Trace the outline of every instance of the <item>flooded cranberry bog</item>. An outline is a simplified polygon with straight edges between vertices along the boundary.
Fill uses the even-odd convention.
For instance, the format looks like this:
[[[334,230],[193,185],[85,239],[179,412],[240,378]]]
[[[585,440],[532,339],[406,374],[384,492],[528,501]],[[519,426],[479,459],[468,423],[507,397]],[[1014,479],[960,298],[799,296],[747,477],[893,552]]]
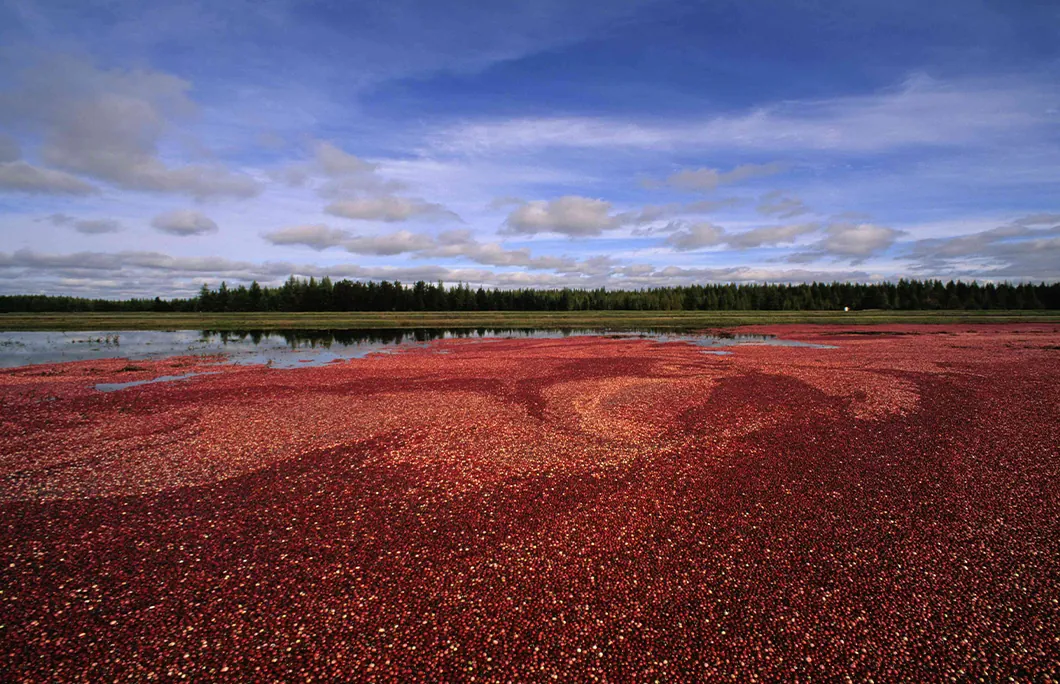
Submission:
[[[1060,324],[768,326],[728,331],[750,337],[642,335],[456,335],[377,341],[320,344],[284,343],[296,356],[269,357],[260,349],[193,348],[138,352],[124,332],[118,341],[81,333],[92,353],[79,360],[24,357],[46,342],[7,337],[0,352],[25,356],[0,373],[0,666],[11,681],[210,680],[518,681],[783,679],[1056,681],[1060,662]]]

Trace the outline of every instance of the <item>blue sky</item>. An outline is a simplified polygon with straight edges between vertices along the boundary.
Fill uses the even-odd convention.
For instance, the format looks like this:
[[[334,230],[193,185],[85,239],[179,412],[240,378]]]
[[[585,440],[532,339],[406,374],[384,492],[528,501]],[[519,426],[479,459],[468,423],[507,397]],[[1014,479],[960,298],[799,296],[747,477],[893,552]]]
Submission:
[[[111,297],[191,294],[203,283],[280,282],[290,275],[458,282],[504,287],[645,287],[703,282],[859,280],[929,277],[992,280],[1060,279],[1060,4],[1036,0],[842,1],[819,0],[507,2],[193,2],[0,0],[0,294],[29,291]]]

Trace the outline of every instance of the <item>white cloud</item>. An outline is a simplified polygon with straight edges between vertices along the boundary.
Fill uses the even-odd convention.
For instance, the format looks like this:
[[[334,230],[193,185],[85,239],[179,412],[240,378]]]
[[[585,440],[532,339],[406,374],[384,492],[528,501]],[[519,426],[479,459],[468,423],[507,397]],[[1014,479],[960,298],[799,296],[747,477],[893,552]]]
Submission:
[[[913,260],[917,272],[935,274],[959,270],[973,273],[979,277],[1051,280],[1060,279],[1060,215],[1043,213],[1024,216],[1003,225],[969,234],[942,238],[919,240],[911,246],[907,256]]]
[[[34,166],[22,161],[0,163],[0,192],[17,192],[37,194],[55,194],[86,195],[98,192],[97,188],[81,179],[68,173]]]
[[[800,237],[820,230],[820,225],[811,223],[807,224],[766,226],[735,233],[730,232],[719,226],[709,223],[701,223],[689,225],[674,222],[669,227],[676,230],[667,238],[666,243],[679,251],[687,251],[722,245],[737,249],[749,249],[793,242]]]
[[[326,213],[336,216],[357,220],[369,221],[400,222],[416,218],[428,220],[454,220],[459,221],[460,217],[440,204],[426,202],[418,199],[393,196],[381,196],[342,200],[332,203],[325,208]]]
[[[855,282],[864,282],[876,279],[870,274],[864,271],[844,269],[835,270],[819,269],[815,270],[801,269],[774,269],[738,266],[711,268],[687,268],[675,266],[669,266],[653,271],[647,276],[641,276],[640,281],[646,285],[653,281],[671,285],[685,285],[710,282],[752,282],[795,283],[829,281],[837,280]]]
[[[366,197],[389,197],[406,187],[404,183],[383,178],[373,173],[333,177],[319,184],[316,188],[318,196],[330,199],[344,199]]]
[[[506,221],[506,232],[526,234],[547,233],[557,233],[573,237],[593,236],[622,225],[622,218],[610,214],[612,207],[611,203],[603,200],[576,196],[564,196],[553,200],[526,202],[510,213]]]
[[[716,200],[702,200],[688,203],[681,205],[676,205],[675,209],[675,213],[685,213],[689,214],[706,213],[710,213],[722,209],[734,207],[739,205],[744,201],[739,198],[732,197]]]
[[[810,211],[801,198],[788,195],[778,190],[763,195],[757,208],[760,213],[782,219],[791,218],[808,213]]]
[[[39,221],[47,221],[55,225],[67,225],[72,223],[77,220],[75,217],[60,213],[55,213],[37,220]]]
[[[552,273],[536,271],[499,271],[469,268],[449,268],[436,265],[385,267],[370,267],[349,263],[324,266],[278,261],[260,262],[236,261],[218,257],[178,257],[155,252],[141,252],[49,254],[20,250],[13,253],[0,252],[0,292],[23,292],[27,287],[40,292],[91,295],[108,294],[112,296],[193,296],[204,280],[216,285],[222,280],[248,283],[253,280],[277,286],[290,275],[381,280],[462,282],[490,287],[585,287],[635,288],[680,285],[709,282],[803,282],[829,280],[871,280],[870,273],[846,269],[770,269],[745,266],[689,268],[675,266],[657,267],[646,264],[621,265],[605,257],[596,257]]]
[[[566,257],[546,256],[534,257],[527,248],[508,250],[498,243],[481,243],[467,230],[446,231],[436,237],[404,230],[380,235],[354,235],[347,231],[322,225],[309,225],[292,227],[264,234],[265,239],[275,245],[304,245],[320,250],[339,246],[352,253],[376,256],[390,256],[407,253],[416,258],[463,258],[483,265],[524,267],[534,269],[561,269],[567,272],[577,270],[579,262]]]
[[[723,228],[710,223],[697,223],[685,227],[673,233],[667,238],[666,243],[678,250],[682,251],[693,250],[721,244],[725,239],[725,232]]]
[[[429,149],[420,149],[416,157],[379,160],[379,173],[420,191],[438,195],[451,192],[459,187],[461,200],[469,202],[477,207],[488,206],[499,197],[503,204],[518,205],[524,201],[521,197],[529,187],[596,184],[602,180],[583,169],[573,169],[548,160],[478,159],[468,159],[439,155]],[[504,208],[496,204],[493,209]]]
[[[325,208],[325,213],[355,220],[393,222],[401,222],[414,219],[433,220],[460,220],[459,216],[442,205],[417,198],[399,196],[392,194],[407,187],[404,182],[380,177],[379,164],[367,161],[342,149],[333,143],[319,140],[312,143],[312,161],[291,165],[273,173],[273,177],[292,185],[300,186],[309,183],[318,195],[333,200]]]
[[[634,121],[586,117],[522,118],[464,123],[444,131],[432,141],[437,148],[453,152],[482,153],[537,148],[644,149],[654,151],[697,149],[743,150],[769,152],[794,151],[875,152],[919,146],[959,146],[994,143],[999,139],[1010,139],[1055,125],[1055,113],[1060,97],[1056,85],[1011,78],[946,83],[915,75],[897,88],[870,94],[815,100],[788,101],[735,114],[715,115],[698,120]]]
[[[10,254],[0,253],[0,267],[11,268],[27,268],[43,270],[54,269],[80,272],[97,270],[102,271],[119,270],[123,268],[130,267],[154,270],[204,272],[232,270],[239,267],[240,263],[219,257],[177,257],[155,252],[126,251],[117,253],[83,252],[68,254],[48,254],[23,249]]]
[[[284,167],[270,174],[276,179],[293,186],[301,186],[312,180],[317,193],[324,197],[339,199],[364,195],[383,195],[392,193],[405,187],[404,183],[383,178],[378,174],[379,164],[367,161],[348,152],[328,141],[316,140],[311,143],[311,159]]]
[[[738,233],[730,233],[726,239],[727,244],[734,248],[747,249],[793,242],[801,236],[813,233],[820,229],[820,225],[813,223],[796,224],[760,227]]]
[[[166,212],[155,217],[151,223],[153,227],[162,232],[178,236],[199,236],[218,232],[218,226],[213,220],[200,212],[193,210],[183,209]]]
[[[346,250],[352,253],[371,255],[394,255],[428,249],[434,245],[434,240],[429,236],[402,230],[393,233],[377,236],[355,236],[342,243]]]
[[[381,256],[390,256],[399,254],[420,252],[435,247],[436,242],[431,236],[410,232],[405,230],[379,235],[355,235],[346,230],[331,228],[325,225],[306,225],[287,228],[264,234],[265,239],[275,245],[304,245],[320,251],[332,247],[341,247],[352,253]]]
[[[337,177],[372,173],[378,168],[377,164],[367,162],[339,148],[332,143],[325,141],[316,141],[313,145],[316,164],[322,173],[330,177]]]
[[[1013,221],[1013,225],[1023,227],[1045,225],[1051,226],[1054,231],[1056,226],[1060,226],[1060,214],[1054,213],[1040,213],[1022,217]]]
[[[112,219],[84,219],[73,221],[73,229],[83,234],[90,235],[113,233],[119,232],[123,230],[121,223]]]
[[[839,223],[829,226],[826,230],[826,236],[819,245],[822,249],[832,254],[860,258],[864,258],[872,254],[890,247],[902,232],[891,228],[866,223],[858,224]]]
[[[444,232],[439,236],[434,246],[416,255],[421,258],[435,257],[465,258],[483,265],[524,267],[537,270],[563,270],[567,272],[578,270],[579,263],[572,258],[556,256],[533,256],[529,249],[523,248],[513,250],[507,249],[498,243],[481,243],[474,239],[468,230],[457,230]]]
[[[794,263],[804,263],[823,258],[832,258],[859,263],[871,256],[890,248],[899,236],[904,235],[903,231],[868,223],[837,222],[826,225],[823,238],[809,246],[809,250],[788,255],[787,260]]]
[[[249,197],[259,193],[258,183],[249,176],[231,171],[219,165],[193,165],[173,166],[160,159],[158,147],[173,121],[187,118],[195,113],[196,107],[189,97],[190,83],[172,75],[146,70],[102,70],[72,59],[55,59],[21,74],[21,84],[9,93],[0,94],[0,122],[43,136],[41,159],[50,166],[80,174],[132,190],[183,193],[198,198],[222,196]]]
[[[350,239],[351,235],[348,231],[332,228],[318,223],[317,225],[303,225],[290,227],[270,232],[263,235],[266,240],[275,245],[305,245],[317,250],[321,250],[340,245]]]
[[[671,203],[663,205],[646,205],[639,210],[624,212],[615,216],[624,225],[631,225],[636,226],[629,232],[634,236],[644,236],[670,232],[678,225],[673,222],[665,226],[655,226],[647,225],[663,220],[675,217],[697,215],[713,213],[719,210],[740,205],[744,201],[738,198],[726,198],[719,200],[703,200],[687,203]]]
[[[769,163],[767,164],[746,164],[738,166],[726,172],[711,168],[688,169],[677,172],[667,177],[664,183],[668,186],[683,190],[706,192],[714,190],[720,185],[735,183],[752,178],[773,175],[779,173],[784,170],[785,166],[779,163]]]

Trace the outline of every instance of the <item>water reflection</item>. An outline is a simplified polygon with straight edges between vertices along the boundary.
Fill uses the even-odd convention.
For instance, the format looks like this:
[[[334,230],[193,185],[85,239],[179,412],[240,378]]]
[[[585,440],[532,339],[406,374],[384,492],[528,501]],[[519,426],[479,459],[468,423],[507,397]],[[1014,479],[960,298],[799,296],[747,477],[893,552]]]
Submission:
[[[181,375],[176,375],[162,376],[147,380],[133,381],[122,383],[101,383],[95,385],[95,389],[104,392],[111,392],[120,390],[149,384],[171,382],[186,380],[194,377],[217,374],[213,372],[193,372]]]
[[[437,340],[454,339],[480,339],[563,338],[594,335],[616,338],[641,338],[664,342],[681,342],[714,349],[753,344],[817,347],[821,346],[760,335],[734,335],[722,332],[676,331],[669,329],[614,330],[606,328],[574,329],[490,328],[469,329],[424,328],[412,329],[361,329],[198,331],[98,331],[73,333],[53,332],[0,332],[0,368],[45,363],[112,358],[149,359],[181,355],[222,356],[224,362],[238,364],[265,364],[278,368],[287,368],[360,358],[372,353],[386,353],[411,346],[421,346]]]
[[[201,336],[204,343],[216,338],[223,344],[249,341],[256,345],[275,339],[283,339],[290,348],[330,348],[335,344],[343,345],[376,344],[398,345],[409,343],[426,343],[440,339],[495,338],[556,338],[591,335],[615,335],[625,337],[649,337],[669,335],[685,336],[694,334],[692,330],[674,333],[673,329],[659,329],[617,330],[594,328],[574,329],[494,328],[476,328],[348,329],[246,330],[237,331],[203,330]],[[757,336],[764,340],[767,336]]]

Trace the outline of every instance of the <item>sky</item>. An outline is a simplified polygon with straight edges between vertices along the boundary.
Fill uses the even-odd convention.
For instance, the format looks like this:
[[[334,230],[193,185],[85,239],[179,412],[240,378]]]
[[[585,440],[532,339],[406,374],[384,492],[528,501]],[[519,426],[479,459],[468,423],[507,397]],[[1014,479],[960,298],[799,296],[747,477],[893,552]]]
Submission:
[[[1052,0],[513,0],[503,3],[440,0],[334,1],[0,0],[0,294],[41,293],[113,298],[193,295],[203,284],[280,283],[290,276],[462,283],[490,287],[640,288],[714,282],[873,281],[918,278],[1012,281],[1060,280],[1060,4]]]

